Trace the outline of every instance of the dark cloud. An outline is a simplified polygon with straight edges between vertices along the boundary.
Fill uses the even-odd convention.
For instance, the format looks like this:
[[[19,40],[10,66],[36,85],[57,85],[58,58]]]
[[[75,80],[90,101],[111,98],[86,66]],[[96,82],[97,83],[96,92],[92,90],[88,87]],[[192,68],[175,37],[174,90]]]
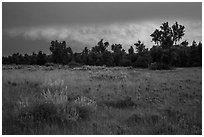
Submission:
[[[123,3],[117,2],[119,3],[3,3],[3,23],[4,27],[29,26],[37,25],[60,24],[75,24],[96,23],[113,22],[134,20],[141,21],[141,20],[158,19],[156,18],[165,19],[175,18],[182,19],[186,18],[191,19],[196,19],[201,20],[202,14],[202,4],[200,3],[161,3],[157,2],[153,3]]]
[[[31,3],[7,3],[3,2],[2,17],[3,37],[3,55],[15,52],[29,52],[42,50],[43,51],[49,52],[49,44],[51,40],[59,39],[68,41],[75,51],[80,51],[85,46],[93,47],[102,37],[112,43],[124,43],[125,49],[139,39],[145,42],[149,46],[153,44],[149,35],[165,21],[169,21],[171,24],[177,21],[186,26],[186,34],[185,39],[192,41],[192,37],[196,40],[201,41],[202,35],[201,31],[202,25],[202,3],[200,2],[193,3],[187,2],[183,3],[179,2],[167,3],[169,2],[161,3],[158,2],[152,3],[147,2],[143,3],[133,2],[135,3],[126,3],[122,2],[114,3],[110,2],[102,3],[97,2],[95,3]]]
[[[49,42],[42,40],[33,40],[35,41],[28,39],[30,40],[27,40],[20,36],[15,37],[11,38],[9,36],[5,35],[3,35],[2,46],[3,44],[2,49],[2,55],[4,56],[11,55],[11,54],[19,52],[20,53],[24,54],[26,53],[31,54],[33,52],[43,51],[44,52],[49,53],[49,48],[50,42]]]

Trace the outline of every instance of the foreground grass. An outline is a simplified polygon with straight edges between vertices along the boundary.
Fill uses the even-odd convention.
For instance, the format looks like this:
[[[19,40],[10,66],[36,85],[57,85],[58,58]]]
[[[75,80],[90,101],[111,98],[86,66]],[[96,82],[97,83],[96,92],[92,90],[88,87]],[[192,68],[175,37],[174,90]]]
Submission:
[[[3,67],[2,90],[3,94],[2,103],[2,127],[3,134],[202,134],[202,68],[178,68],[174,70],[156,71],[144,69],[118,68],[93,67],[74,69],[52,69],[45,67],[38,67],[28,66],[23,68],[13,69],[7,69],[10,67]]]

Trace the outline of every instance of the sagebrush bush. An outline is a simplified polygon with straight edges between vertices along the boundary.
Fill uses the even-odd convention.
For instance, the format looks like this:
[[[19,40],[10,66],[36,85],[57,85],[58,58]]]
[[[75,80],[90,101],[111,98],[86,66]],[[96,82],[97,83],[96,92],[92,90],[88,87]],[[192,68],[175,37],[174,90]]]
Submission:
[[[33,130],[38,127],[45,126],[54,126],[52,125],[60,126],[64,126],[62,127],[68,126],[72,126],[71,123],[75,123],[79,121],[80,120],[85,120],[90,119],[92,114],[95,109],[93,106],[89,105],[84,105],[75,103],[59,104],[55,104],[51,102],[45,102],[47,101],[35,104],[34,104],[21,110],[16,118],[13,118],[17,120],[17,122],[15,123],[17,127],[21,127],[20,128],[19,130],[23,130],[27,133],[30,134],[29,131],[31,129]]]
[[[66,91],[66,89],[56,90],[52,91],[48,88],[47,90],[43,90],[42,95],[45,101],[54,103],[55,104],[66,104],[68,101],[68,97]]]
[[[75,107],[77,112],[80,119],[84,120],[89,119],[92,113],[97,109],[97,105],[95,101],[92,99],[85,97],[78,97],[78,98],[74,100],[73,106]]]

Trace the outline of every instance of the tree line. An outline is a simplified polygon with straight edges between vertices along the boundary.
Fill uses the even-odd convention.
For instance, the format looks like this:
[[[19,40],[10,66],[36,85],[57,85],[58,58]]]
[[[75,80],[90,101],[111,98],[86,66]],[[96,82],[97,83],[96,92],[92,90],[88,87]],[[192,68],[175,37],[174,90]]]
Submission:
[[[193,67],[202,66],[202,42],[196,43],[194,40],[190,46],[187,40],[180,42],[185,33],[185,28],[183,25],[179,25],[176,21],[171,27],[167,22],[165,22],[157,29],[150,35],[152,40],[155,44],[152,48],[148,49],[144,43],[139,40],[130,47],[127,53],[123,48],[122,44],[112,44],[111,46],[109,42],[105,42],[102,38],[97,44],[97,45],[89,49],[86,47],[79,53],[73,53],[71,47],[67,47],[67,45],[65,41],[60,42],[56,40],[57,41],[51,41],[50,50],[52,54],[48,55],[40,51],[37,53],[33,52],[31,55],[25,54],[24,55],[17,53],[12,54],[11,56],[3,57],[2,62],[4,64],[10,64],[41,65],[45,65],[49,63],[58,64],[68,65],[72,64],[93,65],[100,66],[104,65],[109,67],[116,66],[129,66],[141,68],[145,68],[149,67],[153,69],[168,69],[172,67]],[[108,50],[109,45],[112,50]]]

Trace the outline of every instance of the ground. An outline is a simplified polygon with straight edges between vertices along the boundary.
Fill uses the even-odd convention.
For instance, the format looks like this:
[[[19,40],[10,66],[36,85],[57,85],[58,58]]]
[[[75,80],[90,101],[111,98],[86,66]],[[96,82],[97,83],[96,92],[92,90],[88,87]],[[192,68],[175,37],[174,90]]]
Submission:
[[[33,66],[3,66],[2,75],[2,130],[3,134],[85,134],[148,134],[202,134],[202,68],[176,68],[172,70],[162,70],[158,71],[145,69],[137,69],[128,67],[124,68],[117,67],[115,68],[85,66],[78,68],[70,68],[67,66],[49,67]]]

